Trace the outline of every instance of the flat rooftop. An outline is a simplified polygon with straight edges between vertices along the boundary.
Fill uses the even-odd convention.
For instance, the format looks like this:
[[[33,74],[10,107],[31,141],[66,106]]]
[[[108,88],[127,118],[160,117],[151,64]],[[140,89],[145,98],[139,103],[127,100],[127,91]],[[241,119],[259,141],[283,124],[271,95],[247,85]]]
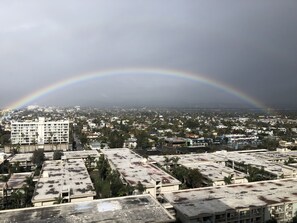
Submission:
[[[10,158],[9,162],[14,163],[18,162],[22,162],[31,161],[33,154],[34,153],[19,153],[17,154],[16,154],[12,157]]]
[[[98,151],[94,150],[85,150],[83,151],[71,151],[63,152],[64,156],[66,156],[66,159],[70,159],[87,158],[88,156],[95,157],[99,157],[100,155],[100,153]]]
[[[164,193],[163,197],[173,205],[175,209],[190,217],[195,217],[204,214],[224,213],[226,211],[232,209],[241,209],[253,207],[271,205],[288,202],[297,202],[297,178],[292,178],[290,179],[286,179],[269,181],[265,181],[253,183],[239,184],[225,186],[201,188],[186,190],[182,190],[169,193]]]
[[[297,157],[297,151],[291,151],[281,152],[275,151],[271,151],[269,152],[263,152],[255,154],[253,154],[254,156],[271,161],[285,161],[289,159],[291,157],[296,159]]]
[[[41,176],[35,187],[35,192],[32,201],[33,203],[43,201],[50,201],[59,196],[62,190],[69,188],[70,190],[70,198],[77,198],[84,197],[95,196],[93,185],[84,163],[82,159],[73,159],[65,161],[59,160],[45,161],[42,169]]]
[[[149,156],[149,161],[156,162],[162,166],[166,165],[165,164],[165,157],[169,158],[179,158],[177,163],[191,169],[198,169],[200,173],[206,177],[214,182],[217,181],[223,181],[225,176],[234,175],[234,179],[237,178],[245,178],[246,174],[242,173],[231,168],[225,166],[225,162],[227,159],[222,157],[216,156],[216,153],[204,153],[200,154],[187,154],[177,155],[155,156]]]
[[[78,222],[82,223],[89,222],[93,222],[112,223],[110,222],[127,223],[158,222],[175,222],[175,218],[161,205],[150,195],[145,195],[129,196],[125,197],[105,199],[95,200],[87,202],[62,204],[44,207],[20,209],[7,211],[0,211],[1,222],[6,223],[14,222],[15,223],[23,223],[36,222],[45,223],[52,222],[56,223],[73,222]]]
[[[149,160],[153,162],[156,162],[163,166],[165,163],[165,157],[169,158],[170,159],[176,157],[178,157],[179,158],[178,163],[182,165],[190,163],[194,163],[211,162],[216,162],[218,163],[227,161],[227,159],[223,157],[215,155],[217,154],[215,153],[202,153],[200,154],[192,154],[172,155],[157,155],[149,156]]]
[[[246,165],[251,165],[255,166],[259,168],[264,167],[266,171],[267,171],[279,177],[280,177],[284,174],[286,175],[288,171],[295,171],[294,168],[270,161],[269,160],[269,159],[262,156],[261,158],[258,153],[254,153],[256,154],[250,153],[229,152],[223,152],[221,153],[217,153],[215,154],[222,157],[222,158]]]
[[[9,162],[13,163],[20,162],[20,163],[23,162],[31,162],[33,155],[32,151],[31,153],[20,153],[16,154],[12,157],[10,158]],[[52,159],[53,155],[53,152],[44,152],[45,158],[46,159]]]
[[[217,181],[224,181],[224,177],[228,176],[233,175],[233,179],[241,179],[246,177],[246,174],[243,173],[235,170],[229,167],[224,166],[220,164],[208,162],[203,162],[205,163],[187,163],[183,165],[186,167],[192,169],[198,169],[201,174],[209,179],[214,182]]]
[[[31,172],[28,172],[24,173],[16,173],[12,174],[12,175],[7,183],[8,187],[9,188],[18,189],[22,188],[22,186],[26,184],[25,182],[26,178],[31,176],[34,174]]]
[[[155,187],[154,181],[161,181],[163,186],[170,185],[178,185],[182,183],[164,171],[148,162],[146,159],[126,148],[120,148],[118,149],[105,149],[101,150],[103,154],[107,156],[108,159],[114,166],[128,183],[133,186],[136,186],[138,182],[141,182],[144,186],[148,188]]]

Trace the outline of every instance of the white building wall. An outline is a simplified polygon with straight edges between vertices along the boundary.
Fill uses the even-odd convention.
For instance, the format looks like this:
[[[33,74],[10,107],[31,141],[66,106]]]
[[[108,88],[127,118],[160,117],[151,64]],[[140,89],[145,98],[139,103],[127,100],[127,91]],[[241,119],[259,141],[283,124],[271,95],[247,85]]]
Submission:
[[[169,186],[162,186],[161,189],[161,193],[168,192],[170,192],[179,190],[179,185],[173,185]]]
[[[48,122],[43,118],[39,118],[38,122],[11,122],[11,140],[12,144],[27,145],[34,144],[36,143],[40,145],[51,143],[69,143],[69,121],[56,121]]]
[[[71,203],[76,203],[86,201],[92,201],[93,199],[92,195],[91,197],[77,198],[75,198],[71,199]]]
[[[156,188],[146,188],[145,192],[150,194],[154,197],[156,197]]]

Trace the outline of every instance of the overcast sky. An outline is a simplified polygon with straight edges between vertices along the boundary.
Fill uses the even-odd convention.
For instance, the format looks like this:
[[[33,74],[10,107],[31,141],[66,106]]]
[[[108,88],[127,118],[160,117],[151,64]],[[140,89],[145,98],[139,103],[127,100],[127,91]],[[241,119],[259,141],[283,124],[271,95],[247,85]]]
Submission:
[[[4,107],[37,90],[64,79],[93,71],[139,67],[187,70],[230,85],[271,107],[284,107],[297,108],[297,0],[291,0],[241,0],[228,1],[172,0],[127,0],[82,1],[73,0],[27,1],[2,0],[0,4],[0,60],[1,94],[0,107]],[[91,105],[95,106],[132,105],[164,105],[168,106],[191,105],[209,105],[223,104],[232,106],[247,103],[236,96],[198,82],[172,77],[153,75],[149,77],[140,73],[139,75],[126,75],[101,78],[67,87],[43,96],[31,104],[52,105]]]

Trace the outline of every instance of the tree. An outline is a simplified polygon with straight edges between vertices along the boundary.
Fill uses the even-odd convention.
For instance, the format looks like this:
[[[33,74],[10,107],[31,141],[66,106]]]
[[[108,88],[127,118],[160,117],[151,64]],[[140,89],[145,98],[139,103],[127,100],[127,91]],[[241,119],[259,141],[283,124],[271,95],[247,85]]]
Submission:
[[[62,155],[63,157],[63,152],[60,150],[55,150],[53,154],[53,160],[61,160]]]
[[[234,174],[230,174],[232,175],[226,176],[224,177],[224,181],[226,185],[232,184],[233,180],[234,182],[233,176],[234,178]]]
[[[24,194],[19,190],[16,191],[11,194],[12,207],[15,208],[21,208],[23,206],[24,200]]]
[[[296,210],[294,217],[292,219],[291,223],[297,223],[297,212]]]
[[[144,194],[143,193],[146,189],[146,187],[139,181],[138,180],[137,186],[135,188],[140,194]]]
[[[88,143],[88,139],[86,135],[87,134],[82,133],[79,135],[79,139],[82,145],[84,146]]]
[[[8,160],[3,160],[5,161],[1,164],[3,165],[0,165],[0,173],[3,174],[9,173],[9,171],[10,165]]]
[[[89,155],[88,155],[85,162],[86,164],[87,169],[90,169],[92,167],[92,163],[95,161],[95,157],[93,157]]]
[[[169,170],[170,162],[170,158],[169,158],[166,156],[164,156],[164,165],[166,170]]]
[[[289,157],[289,159],[283,163],[286,165],[293,163],[296,163],[295,159],[291,157]]]
[[[202,174],[200,173],[198,169],[189,169],[189,170],[187,178],[187,186],[190,188],[194,188],[201,187],[202,185]]]
[[[249,182],[253,182],[267,180],[272,180],[276,178],[270,177],[269,176],[265,170],[264,167],[260,167],[262,168],[260,169],[256,167],[253,167],[249,165],[247,169],[248,169],[248,176],[247,178]]]
[[[2,175],[0,178],[1,181],[4,182],[5,182],[4,194],[4,198],[3,203],[4,209],[7,205],[8,201],[7,189],[8,191],[8,182],[10,178],[10,174],[8,175]]]
[[[187,176],[189,171],[186,167],[182,166],[178,166],[172,169],[172,175],[180,181],[182,182],[182,186],[180,187],[184,188],[188,188],[187,185]]]
[[[29,207],[32,206],[32,202],[31,201],[34,193],[35,185],[34,181],[33,180],[33,176],[29,176],[31,177],[26,177],[25,184],[23,187],[24,193],[25,191],[24,196],[24,205],[25,207]]]
[[[54,140],[53,139],[54,134],[55,133],[51,132],[50,133],[49,141],[51,145],[51,150],[53,150],[53,144]]]
[[[116,131],[111,132],[108,139],[109,139],[110,143],[110,148],[119,148],[123,147],[124,142],[125,140],[123,134],[122,135],[119,131],[115,130]]]
[[[53,204],[59,204],[63,203],[63,198],[60,194],[59,196],[54,198],[55,200]]]
[[[148,138],[149,140],[149,134],[145,131],[139,131],[137,132],[136,132],[135,136],[137,140],[137,147],[139,147],[143,149],[148,148],[150,145]]]
[[[36,166],[37,168],[41,168],[43,163],[45,159],[44,151],[39,149],[40,150],[36,150],[33,152],[32,161]]]
[[[180,157],[173,157],[172,156],[171,161],[174,167],[176,167],[178,163],[178,162],[180,159]]]
[[[109,173],[110,169],[110,168],[107,158],[106,160],[102,154],[99,158],[99,161],[97,163],[97,167],[101,180],[105,180],[107,177]]]
[[[20,149],[20,145],[13,145],[10,152],[11,152],[12,155],[14,155],[18,153]]]
[[[277,220],[276,219],[272,217],[272,218],[266,221],[265,223],[277,223]]]
[[[103,181],[101,188],[101,192],[100,195],[101,193],[101,198],[106,198],[110,197],[111,193],[111,185],[109,181]]]

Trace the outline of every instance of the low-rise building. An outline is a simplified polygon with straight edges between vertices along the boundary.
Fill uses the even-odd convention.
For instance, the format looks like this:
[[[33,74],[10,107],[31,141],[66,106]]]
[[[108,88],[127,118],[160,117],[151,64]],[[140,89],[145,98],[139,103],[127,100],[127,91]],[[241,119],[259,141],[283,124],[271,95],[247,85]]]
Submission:
[[[13,193],[20,190],[23,191],[23,186],[26,185],[26,181],[27,177],[29,177],[33,176],[33,173],[29,172],[25,172],[23,173],[14,173],[12,174],[7,182],[0,182],[0,197],[2,200],[5,196],[10,197],[12,194]]]
[[[130,138],[127,140],[125,140],[123,147],[126,148],[133,149],[137,147],[137,139],[135,138]]]
[[[282,179],[284,180],[265,181],[253,183],[231,185],[218,187],[196,188],[198,189],[182,190],[163,194],[164,200],[172,205],[176,211],[176,215],[179,220],[184,223],[191,222],[198,222],[202,223],[211,222],[228,222],[232,223],[239,222],[247,222],[262,223],[274,217],[279,223],[289,222],[292,218],[297,210],[297,179]]]
[[[82,151],[69,151],[63,152],[63,155],[65,159],[80,159],[80,158],[85,160],[85,159],[89,157],[94,157],[92,158],[98,159],[100,155],[100,153],[96,150],[86,150]]]
[[[174,137],[172,138],[165,138],[165,146],[169,147],[170,148],[174,148],[179,147],[186,146],[186,140],[183,138],[178,137]]]
[[[217,155],[223,157],[228,160],[226,162],[226,166],[230,167],[236,170],[246,173],[248,173],[250,167],[252,167],[263,170],[263,177],[267,179],[272,179],[289,178],[296,177],[297,175],[297,169],[278,163],[269,160],[259,156],[260,153],[251,154],[253,153],[247,153],[229,152],[225,152],[223,153],[217,153]]]
[[[34,206],[46,206],[54,204],[58,198],[62,198],[62,202],[76,202],[93,200],[93,198],[95,195],[94,188],[87,170],[83,160],[81,159],[67,159],[63,160],[59,160],[45,161],[42,168],[41,176],[36,185],[33,197],[32,202]]]
[[[34,165],[32,161],[33,153],[18,153],[20,154],[16,154],[8,159],[10,164],[15,165],[18,163],[19,166],[22,167],[23,167],[28,170],[31,170]]]
[[[103,154],[107,157],[112,168],[118,171],[124,183],[126,183],[132,186],[137,186],[138,182],[145,186],[147,192],[156,197],[161,193],[168,191],[174,191],[179,189],[181,182],[176,179],[167,173],[156,166],[150,163],[144,158],[130,150],[126,148],[120,148],[118,149],[107,149],[101,150]]]
[[[154,163],[155,162],[162,166],[163,166],[167,169],[169,165],[173,165],[171,160],[176,159],[178,165],[181,165],[190,169],[198,169],[201,174],[202,174],[203,178],[203,184],[206,186],[216,186],[234,183],[243,183],[248,182],[246,178],[246,174],[235,170],[229,167],[225,166],[226,159],[215,155],[217,153],[204,153],[200,154],[189,154],[179,155],[157,156],[150,156],[149,160]],[[231,179],[227,181],[226,178]]]
[[[203,178],[203,184],[207,186],[219,186],[229,184],[234,184],[247,183],[248,181],[246,177],[247,177],[247,175],[243,173],[226,166],[214,163],[209,162],[205,162],[203,163],[189,163],[181,164],[184,166],[191,169],[198,169],[201,174],[202,174]]]

